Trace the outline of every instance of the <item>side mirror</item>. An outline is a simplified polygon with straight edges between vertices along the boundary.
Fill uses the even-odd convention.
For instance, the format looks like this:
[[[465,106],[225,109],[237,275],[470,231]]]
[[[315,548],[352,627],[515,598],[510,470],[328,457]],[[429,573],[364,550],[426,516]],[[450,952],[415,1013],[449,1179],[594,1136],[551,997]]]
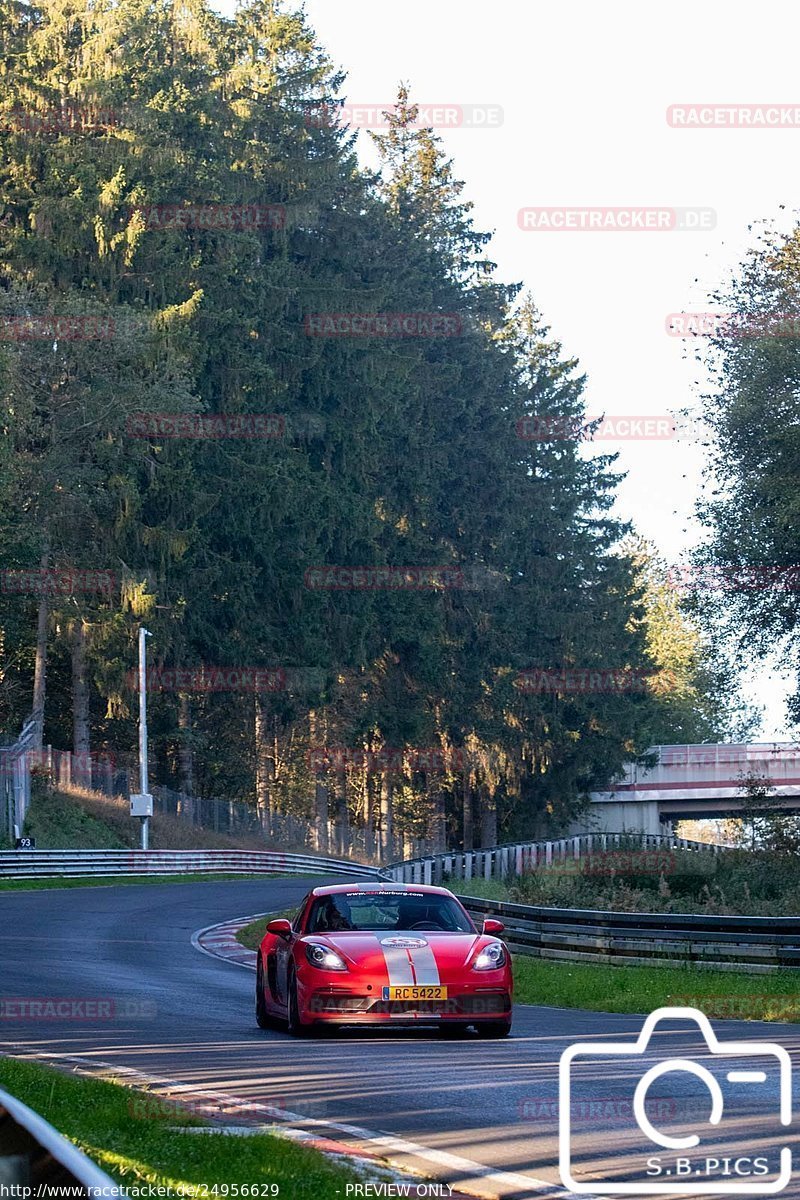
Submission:
[[[505,928],[504,924],[500,921],[492,918],[486,918],[483,923],[482,933],[488,935],[498,935],[504,932]]]
[[[282,918],[270,920],[266,928],[266,932],[288,940],[292,934],[292,928],[291,923],[288,919]]]

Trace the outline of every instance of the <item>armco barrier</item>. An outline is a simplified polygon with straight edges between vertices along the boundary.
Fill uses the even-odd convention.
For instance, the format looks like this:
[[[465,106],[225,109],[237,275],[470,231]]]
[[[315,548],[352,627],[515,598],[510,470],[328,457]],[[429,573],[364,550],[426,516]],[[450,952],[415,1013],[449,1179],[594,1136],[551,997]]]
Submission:
[[[124,876],[220,873],[227,874],[325,874],[375,878],[386,877],[375,866],[362,866],[355,862],[319,856],[262,851],[227,850],[188,851],[93,850],[89,851],[55,850],[47,851],[21,850],[0,852],[0,878],[43,878],[59,876],[75,876],[120,877]]]
[[[62,1195],[79,1196],[83,1190],[89,1197],[125,1196],[125,1191],[71,1143],[63,1137],[39,1115],[5,1091],[0,1090],[0,1181],[5,1187],[0,1193],[10,1196]]]
[[[539,868],[613,852],[659,852],[684,851],[694,854],[715,855],[725,848],[719,846],[665,835],[625,834],[592,834],[544,842],[515,843],[464,853],[453,852],[392,864],[386,869],[391,878],[398,882],[437,884],[459,881],[466,882],[474,878],[499,879],[522,875]]]
[[[542,958],[627,965],[697,965],[756,973],[800,969],[800,917],[765,917],[635,913],[547,908],[461,896],[462,903],[475,917],[495,916],[507,926],[504,938],[513,952]],[[692,977],[687,976],[687,991]]]

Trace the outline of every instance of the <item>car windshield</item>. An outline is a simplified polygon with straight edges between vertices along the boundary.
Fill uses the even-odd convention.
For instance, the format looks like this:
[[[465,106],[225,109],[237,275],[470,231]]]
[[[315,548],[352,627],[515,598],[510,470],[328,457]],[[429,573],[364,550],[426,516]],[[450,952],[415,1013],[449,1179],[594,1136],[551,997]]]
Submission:
[[[475,928],[465,913],[454,899],[443,895],[420,893],[353,892],[332,894],[316,899],[311,910],[307,932],[376,931],[437,931],[459,933],[475,933]]]

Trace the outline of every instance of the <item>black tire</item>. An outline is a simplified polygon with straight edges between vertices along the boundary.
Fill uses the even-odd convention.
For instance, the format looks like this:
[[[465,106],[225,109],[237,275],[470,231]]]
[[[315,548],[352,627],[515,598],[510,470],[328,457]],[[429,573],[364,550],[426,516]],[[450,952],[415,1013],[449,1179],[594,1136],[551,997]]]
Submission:
[[[288,1002],[287,1031],[291,1036],[299,1038],[313,1036],[313,1025],[302,1023],[300,1019],[295,972],[291,970],[288,981]]]
[[[512,1026],[511,1021],[507,1021],[491,1022],[484,1021],[475,1023],[479,1036],[486,1038],[504,1038],[510,1035]]]
[[[257,968],[256,985],[255,1008],[256,1023],[260,1029],[268,1029],[272,1027],[273,1022],[267,1010],[264,995],[264,986],[263,963],[261,957],[259,956]]]

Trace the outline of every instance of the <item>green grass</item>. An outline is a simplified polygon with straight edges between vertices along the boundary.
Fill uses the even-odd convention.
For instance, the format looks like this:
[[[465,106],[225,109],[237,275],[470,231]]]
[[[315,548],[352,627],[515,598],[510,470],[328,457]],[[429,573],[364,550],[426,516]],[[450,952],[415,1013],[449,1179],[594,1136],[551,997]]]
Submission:
[[[297,909],[281,912],[276,912],[267,917],[262,917],[241,928],[236,935],[236,940],[248,949],[257,950],[264,936],[268,920],[278,917],[284,917],[291,920],[296,915]]]
[[[718,971],[700,967],[667,968],[663,967],[617,966],[548,961],[517,955],[514,960],[515,1000],[522,1003],[609,1012],[644,1014],[662,1006],[686,1006],[698,1008],[710,1017],[774,1021],[800,1021],[800,980],[792,971],[757,975],[740,972]]]
[[[24,835],[36,839],[37,849],[125,849],[128,845],[117,832],[97,815],[90,814],[73,796],[50,789],[38,780],[34,784],[33,794],[25,822]],[[135,825],[131,820],[131,833]]]
[[[193,1195],[190,1189],[228,1185],[232,1192],[234,1185],[260,1185],[255,1194],[268,1195],[270,1185],[276,1185],[280,1196],[289,1200],[335,1200],[345,1193],[345,1185],[365,1178],[353,1168],[329,1160],[318,1152],[268,1133],[247,1137],[199,1135],[170,1128],[178,1125],[187,1128],[204,1123],[190,1117],[177,1116],[171,1104],[141,1104],[144,1093],[111,1083],[65,1075],[39,1065],[4,1058],[0,1060],[0,1085],[39,1113],[106,1171],[120,1185],[130,1187],[150,1184],[169,1189],[167,1195]]]
[[[313,878],[317,876],[278,874],[273,875],[222,873],[188,873],[183,874],[148,875],[121,877],[55,877],[44,879],[0,879],[0,891],[20,891],[62,889],[68,888],[120,886],[138,884],[189,883],[223,881],[264,881],[281,878],[291,878],[296,879]]]

